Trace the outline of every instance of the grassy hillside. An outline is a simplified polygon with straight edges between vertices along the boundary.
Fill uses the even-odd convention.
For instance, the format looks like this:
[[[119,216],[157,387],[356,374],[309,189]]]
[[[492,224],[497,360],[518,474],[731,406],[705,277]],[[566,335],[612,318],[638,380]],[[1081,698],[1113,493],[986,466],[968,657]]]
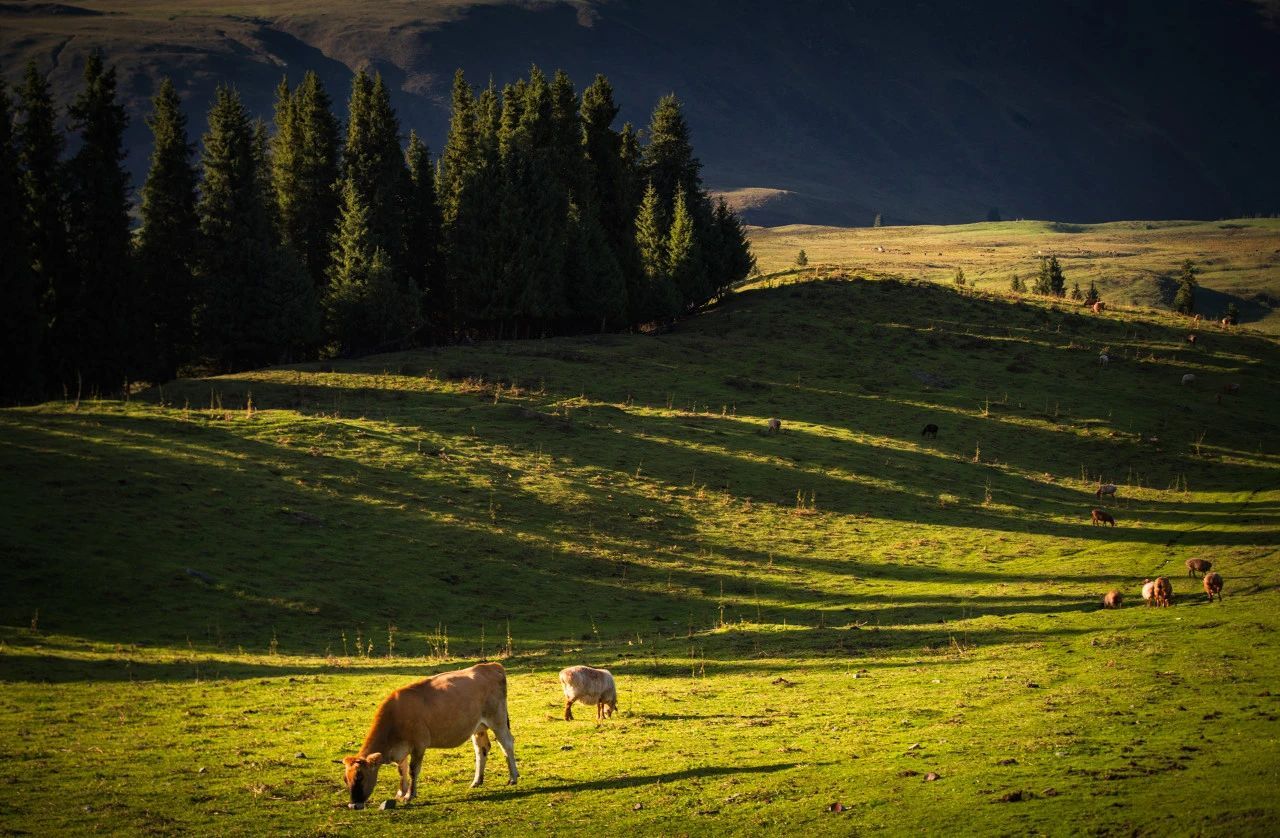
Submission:
[[[1038,270],[1038,255],[1058,255],[1069,285],[1077,281],[1084,290],[1094,280],[1108,304],[1170,309],[1181,263],[1188,258],[1197,263],[1203,288],[1200,309],[1206,317],[1219,317],[1230,301],[1238,304],[1242,323],[1273,333],[1280,332],[1280,219],[1239,219],[1213,222],[1122,222],[1088,225],[1033,221],[996,222],[953,226],[917,226],[869,228],[843,228],[796,226],[752,229],[750,238],[762,272],[769,274],[794,268],[798,251],[804,248],[810,263],[821,273],[833,267],[870,276],[894,276],[952,283],[957,268],[963,269],[969,282],[986,291],[1006,292],[1012,274],[1017,273],[1030,284]]]
[[[667,334],[483,344],[176,382],[125,403],[85,402],[0,411],[0,681],[0,831],[384,834],[390,827],[498,834],[624,828],[648,833],[899,832],[1080,832],[1273,833],[1280,821],[1279,609],[1280,443],[1275,439],[1280,343],[1250,330],[1210,334],[1192,350],[1177,320],[1123,312],[1101,316],[921,284],[836,278],[747,291]],[[356,750],[378,700],[393,686],[485,657],[505,662],[522,784],[507,789],[501,760],[490,760],[489,786],[469,791],[470,750],[428,753],[420,803],[394,812],[348,812],[334,759]],[[557,669],[578,662],[611,667],[620,685],[620,713],[607,723],[561,721]],[[1210,558],[1226,578],[1225,602],[1209,605],[1182,567],[1188,557]],[[1115,529],[1089,525],[1097,479],[1120,483]],[[1140,608],[1141,579],[1162,572],[1174,580],[1175,608]],[[1099,597],[1114,586],[1130,598],[1122,611],[1100,611]],[[762,433],[767,417],[782,417],[782,434]],[[937,441],[919,437],[925,422],[941,426]],[[387,773],[375,801],[392,795]]]

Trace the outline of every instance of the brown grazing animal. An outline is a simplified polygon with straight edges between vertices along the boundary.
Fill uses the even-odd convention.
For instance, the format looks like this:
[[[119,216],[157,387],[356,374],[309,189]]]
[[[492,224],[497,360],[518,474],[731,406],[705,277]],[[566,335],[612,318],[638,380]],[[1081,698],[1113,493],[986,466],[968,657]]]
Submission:
[[[1104,525],[1109,524],[1113,527],[1117,526],[1115,520],[1109,513],[1097,508],[1091,510],[1091,519],[1094,526],[1101,524]]]
[[[937,425],[933,423],[929,423],[922,429],[921,436],[923,437],[927,436],[936,439],[939,430]]]
[[[1104,495],[1116,496],[1117,490],[1117,486],[1114,484],[1100,484],[1095,493],[1095,497],[1099,499]]]
[[[780,432],[781,426],[781,420],[775,417],[769,419],[767,423],[767,432],[770,434],[776,434]]]
[[[613,676],[608,670],[579,665],[567,668],[561,671],[559,676],[565,697],[564,720],[573,721],[571,706],[576,700],[590,706],[596,706],[597,720],[609,719],[617,707],[617,698],[616,687]]]
[[[1186,338],[1187,343],[1193,347],[1194,347],[1197,341],[1197,336],[1194,334],[1189,334]]]
[[[1220,574],[1216,572],[1208,572],[1203,579],[1203,587],[1211,603],[1216,595],[1219,602],[1221,601],[1221,592],[1223,585],[1223,580]]]
[[[472,787],[481,786],[490,743],[487,730],[493,730],[506,756],[510,784],[516,784],[518,776],[507,708],[507,684],[504,668],[498,663],[482,663],[463,670],[446,672],[393,691],[381,704],[358,755],[344,757],[344,781],[350,792],[350,809],[362,809],[374,792],[380,766],[385,763],[397,763],[400,775],[400,787],[396,798],[406,802],[416,797],[418,777],[425,748],[454,748],[471,739],[475,750],[475,774]]]
[[[1170,607],[1173,594],[1170,580],[1162,576],[1154,579],[1154,600],[1156,605],[1162,607]]]
[[[1142,589],[1142,596],[1146,606],[1150,606],[1154,604],[1155,590],[1155,582],[1149,579],[1145,579]]]
[[[1113,589],[1104,595],[1102,602],[1103,608],[1110,609],[1116,609],[1122,607],[1123,595],[1121,591]]]
[[[1186,560],[1185,565],[1188,570],[1188,575],[1194,578],[1199,573],[1203,574],[1209,571],[1212,566],[1212,562],[1208,560],[1196,558]]]
[[[1105,303],[1101,301],[1098,301],[1093,303],[1091,307],[1094,314],[1101,313],[1105,308]]]

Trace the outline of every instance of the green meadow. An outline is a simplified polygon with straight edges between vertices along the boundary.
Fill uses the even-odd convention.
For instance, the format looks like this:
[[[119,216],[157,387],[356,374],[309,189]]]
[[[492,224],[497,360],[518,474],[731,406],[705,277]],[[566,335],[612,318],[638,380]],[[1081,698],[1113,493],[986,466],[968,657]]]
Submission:
[[[1267,835],[1280,830],[1280,422],[1280,340],[1259,330],[1207,328],[1191,348],[1185,320],[1143,309],[1090,314],[1075,306],[917,282],[862,279],[831,269],[761,283],[662,334],[608,335],[457,346],[166,383],[121,402],[80,399],[0,411],[0,816],[3,834],[370,834],[429,829],[452,835],[629,830],[637,834],[890,833]],[[357,750],[377,704],[395,686],[485,659],[505,664],[521,784],[511,787],[495,750],[485,787],[470,790],[471,748],[427,752],[418,801],[394,811],[349,811],[336,760]],[[619,683],[619,712],[609,721],[563,721],[557,670],[577,662],[610,668]],[[1210,605],[1184,560],[1208,558],[1225,579],[1224,601]],[[1173,580],[1173,608],[1143,608],[1139,587],[1157,574]],[[1125,608],[1102,611],[1099,599],[1113,587],[1125,593]],[[1116,528],[1091,526],[1094,505],[1115,515]],[[1099,480],[1119,484],[1119,498],[1094,501]],[[394,795],[394,769],[386,770],[373,802]]]

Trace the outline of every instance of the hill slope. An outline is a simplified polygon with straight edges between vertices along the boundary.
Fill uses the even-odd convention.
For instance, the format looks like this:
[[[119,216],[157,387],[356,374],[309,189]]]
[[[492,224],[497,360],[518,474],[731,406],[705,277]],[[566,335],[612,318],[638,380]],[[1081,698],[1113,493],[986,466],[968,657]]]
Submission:
[[[1269,151],[1280,126],[1273,93],[1280,80],[1280,28],[1264,13],[1275,4],[1233,0],[1217,3],[987,2],[979,12],[954,3],[678,3],[673,0],[544,3],[450,0],[364,4],[82,0],[73,3],[9,2],[0,4],[0,68],[13,80],[28,57],[48,71],[64,101],[72,94],[86,51],[101,46],[121,65],[133,120],[130,165],[140,178],[146,160],[145,101],[161,74],[175,75],[199,124],[216,82],[234,81],[257,112],[267,113],[278,76],[315,68],[341,100],[352,69],[371,63],[393,81],[402,117],[438,150],[443,138],[450,76],[459,65],[479,84],[492,75],[500,83],[526,71],[530,62],[567,68],[581,85],[603,71],[616,82],[624,118],[643,124],[657,96],[674,89],[685,99],[710,186],[721,189],[777,190],[747,213],[753,223],[869,224],[877,211],[893,222],[968,222],[999,206],[1005,217],[1056,218],[1080,222],[1125,218],[1208,218],[1280,211],[1280,161]]]
[[[4,531],[0,613],[0,775],[17,788],[0,809],[3,830],[385,832],[389,825],[518,834],[537,828],[719,833],[943,830],[962,816],[974,831],[1135,831],[1157,810],[1169,831],[1269,833],[1280,821],[1272,786],[1280,763],[1277,727],[1280,453],[1274,432],[1280,344],[1241,330],[1186,347],[1179,321],[1120,312],[1100,317],[918,284],[835,280],[748,291],[667,334],[486,344],[175,382],[126,404],[82,402],[0,411],[0,525]],[[470,751],[429,753],[421,803],[393,813],[346,812],[333,758],[354,751],[380,695],[416,677],[497,654],[507,666],[522,785],[466,791]],[[556,670],[579,661],[611,667],[621,683],[621,711],[610,723],[561,722]],[[1175,608],[1099,611],[1100,594],[1116,586],[1134,602],[1143,577],[1172,576]],[[1225,602],[1209,606],[1181,568],[1188,557],[1210,558],[1228,579]],[[1097,479],[1120,483],[1115,529],[1089,526]],[[766,417],[781,416],[782,434],[762,434]],[[942,427],[936,441],[918,435],[927,421]],[[1240,395],[1215,398],[1224,383],[1240,383]]]

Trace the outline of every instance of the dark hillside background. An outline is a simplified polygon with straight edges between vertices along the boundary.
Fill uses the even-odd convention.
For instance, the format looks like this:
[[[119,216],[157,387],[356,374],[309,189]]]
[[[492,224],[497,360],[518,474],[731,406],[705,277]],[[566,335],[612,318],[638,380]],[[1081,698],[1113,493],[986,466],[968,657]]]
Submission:
[[[1274,3],[1233,0],[1198,2],[1082,0],[894,3],[632,0],[565,2],[330,2],[237,3],[88,0],[76,4],[0,2],[0,68],[12,84],[29,57],[48,73],[62,103],[71,100],[88,50],[101,46],[118,66],[131,114],[129,165],[140,183],[150,140],[140,117],[160,76],[173,76],[199,129],[216,82],[234,80],[253,109],[267,117],[278,77],[317,69],[336,100],[345,101],[352,69],[371,65],[391,81],[405,128],[416,128],[438,152],[445,133],[449,78],[460,65],[475,84],[512,79],[536,64],[567,69],[581,87],[602,71],[614,82],[625,118],[642,125],[658,96],[673,89],[684,100],[710,188],[737,192],[749,222],[768,225],[801,222],[868,226],[878,211],[887,223],[974,221],[997,207],[1002,216],[1086,222],[1122,218],[1209,218],[1280,212],[1280,36]]]

